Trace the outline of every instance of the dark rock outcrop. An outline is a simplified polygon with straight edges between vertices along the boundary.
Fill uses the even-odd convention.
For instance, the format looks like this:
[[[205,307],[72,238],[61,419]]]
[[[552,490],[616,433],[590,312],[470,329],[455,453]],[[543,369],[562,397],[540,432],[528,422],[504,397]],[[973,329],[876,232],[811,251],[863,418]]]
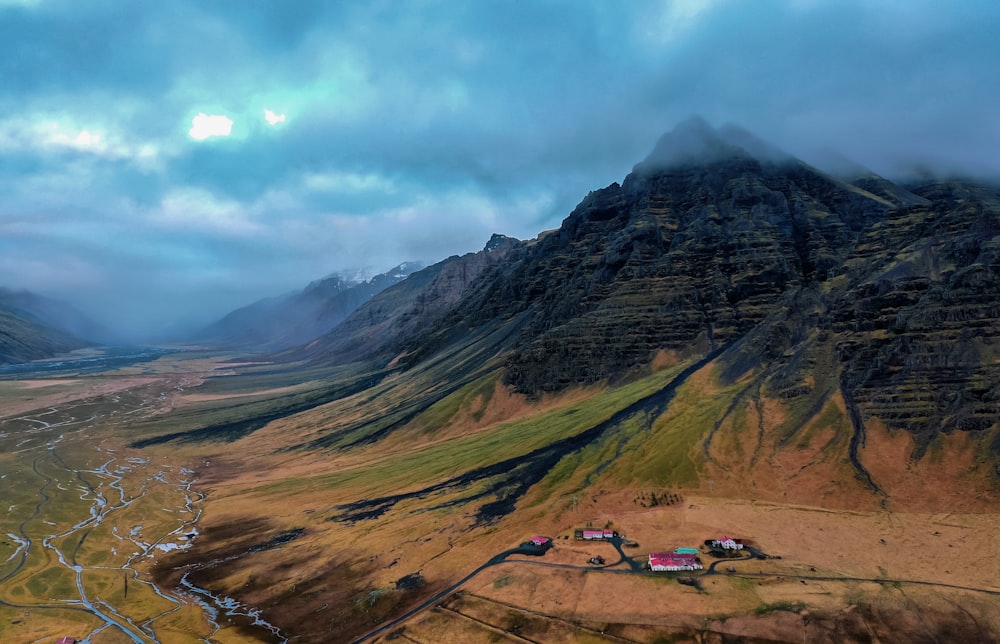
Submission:
[[[763,393],[783,400],[804,399],[784,441],[817,414],[832,394],[840,390],[853,423],[852,454],[864,445],[866,420],[873,417],[914,434],[918,458],[936,434],[959,430],[978,431],[996,427],[1000,416],[1000,364],[996,341],[1000,324],[1000,197],[995,189],[955,181],[903,187],[866,171],[851,182],[825,174],[733,127],[717,131],[700,121],[690,121],[660,141],[652,154],[621,182],[590,193],[556,229],[528,243],[492,240],[487,250],[440,263],[385,291],[312,348],[314,355],[341,361],[376,356],[406,368],[486,329],[506,328],[504,381],[516,391],[529,394],[624,378],[645,369],[660,351],[685,360],[698,360],[724,346],[721,375],[730,382],[750,371],[759,374]]]

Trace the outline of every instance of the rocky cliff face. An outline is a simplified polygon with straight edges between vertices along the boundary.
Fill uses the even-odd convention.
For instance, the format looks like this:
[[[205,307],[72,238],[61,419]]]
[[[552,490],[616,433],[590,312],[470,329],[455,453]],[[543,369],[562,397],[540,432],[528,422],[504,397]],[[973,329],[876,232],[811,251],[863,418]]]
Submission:
[[[915,187],[914,192],[928,201],[928,205],[895,211],[863,237],[854,261],[859,263],[856,288],[841,295],[831,316],[831,328],[836,332],[845,388],[851,390],[865,415],[877,417],[891,427],[906,429],[916,436],[918,457],[938,433],[956,430],[985,430],[995,427],[1000,417],[1000,368],[997,341],[1000,326],[1000,196],[996,190],[956,183],[944,183]],[[994,439],[993,449],[1000,453],[1000,444]]]
[[[531,244],[512,246],[502,261],[470,260],[443,266],[410,301],[407,312],[389,318],[397,347],[402,337],[412,364],[464,332],[504,324],[517,325],[507,354],[505,382],[518,392],[531,394],[628,377],[663,352],[692,360],[724,347],[723,372],[730,381],[750,372],[761,373],[763,390],[783,400],[804,397],[810,410],[797,420],[803,428],[834,394],[841,394],[855,424],[853,450],[863,443],[867,417],[914,433],[917,457],[935,434],[957,430],[983,430],[996,427],[1000,397],[995,337],[1000,327],[998,265],[1000,200],[995,190],[954,182],[904,188],[869,173],[851,183],[822,173],[737,130],[717,132],[695,121],[669,136],[624,181],[590,193],[556,230]]]
[[[888,200],[822,174],[792,159],[763,160],[720,139],[697,147],[685,133],[683,163],[662,164],[667,156],[662,140],[656,151],[623,182],[589,194],[557,230],[517,257],[464,301],[450,319],[474,326],[491,318],[530,311],[530,321],[509,361],[508,382],[520,391],[556,390],[575,383],[587,383],[620,376],[633,367],[649,362],[658,350],[696,356],[736,341],[772,314],[777,303],[807,285],[823,280],[843,262],[865,230],[897,206]],[[699,147],[710,150],[708,164],[686,163]]]

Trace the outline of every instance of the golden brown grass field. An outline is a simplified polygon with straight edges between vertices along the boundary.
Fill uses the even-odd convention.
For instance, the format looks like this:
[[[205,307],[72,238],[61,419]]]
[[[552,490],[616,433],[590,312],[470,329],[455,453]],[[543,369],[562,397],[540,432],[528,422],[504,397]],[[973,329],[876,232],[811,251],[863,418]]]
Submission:
[[[683,365],[667,360],[644,376],[612,389],[593,387],[533,401],[510,393],[489,373],[444,398],[376,443],[304,447],[318,438],[344,432],[346,443],[370,419],[435,386],[433,373],[391,376],[371,389],[312,407],[232,440],[173,441],[140,449],[126,447],[133,439],[197,427],[196,418],[231,418],[244,405],[270,405],[329,385],[319,373],[264,375],[258,366],[240,366],[179,354],[141,368],[62,379],[1,382],[4,500],[11,505],[0,532],[0,642],[35,642],[92,634],[91,642],[350,641],[389,623],[377,641],[442,642],[893,641],[1000,641],[1000,583],[996,578],[997,498],[967,436],[946,436],[936,458],[901,466],[907,438],[873,424],[862,457],[887,498],[872,494],[854,477],[843,455],[843,413],[835,397],[805,436],[785,445],[755,427],[780,427],[787,410],[767,397],[729,415],[705,449],[706,428],[731,399],[732,389],[717,384],[710,364],[684,383],[662,417],[625,420],[619,431],[563,458],[517,501],[514,511],[494,521],[477,522],[477,507],[506,493],[487,479],[430,489],[456,475],[571,437],[669,382]],[[693,545],[726,534],[750,540],[773,558],[724,562],[713,574],[630,574],[623,563],[599,569],[586,563],[595,554],[617,563],[612,544],[574,541],[573,530],[587,526],[612,526],[639,544],[625,552],[643,562],[647,552]],[[542,557],[515,555],[483,570],[406,621],[391,621],[465,577],[494,556],[537,534],[553,537],[556,545]],[[398,495],[369,516],[349,516],[348,504]],[[236,600],[250,616],[224,615],[212,598]],[[50,408],[68,414],[57,431],[37,423]],[[179,543],[177,536],[197,531],[189,549],[156,549],[155,543]],[[88,523],[98,495],[106,498],[101,521]],[[76,567],[85,596],[97,611],[82,610]],[[19,564],[26,536],[33,543],[23,564]]]

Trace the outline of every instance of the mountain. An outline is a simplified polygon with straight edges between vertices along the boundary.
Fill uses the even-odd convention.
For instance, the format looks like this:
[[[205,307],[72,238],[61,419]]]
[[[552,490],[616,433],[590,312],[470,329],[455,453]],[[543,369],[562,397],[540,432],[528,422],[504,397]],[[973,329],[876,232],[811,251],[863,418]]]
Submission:
[[[277,351],[308,342],[330,331],[361,305],[386,288],[400,281],[422,266],[417,263],[405,262],[385,273],[364,280],[338,274],[313,282],[301,291],[259,301],[230,313],[195,336],[194,341],[236,349],[248,349],[256,351]]]
[[[70,305],[23,290],[17,291],[0,287],[0,364],[18,363],[47,358],[93,344],[93,339],[107,337],[107,331]]]
[[[919,459],[939,436],[962,430],[996,437],[990,450],[1000,456],[1000,369],[995,341],[1000,333],[1000,254],[1000,191],[993,187],[953,181],[903,187],[864,169],[850,181],[826,174],[732,126],[716,129],[696,118],[667,133],[623,181],[590,193],[556,229],[526,243],[496,235],[482,252],[448,258],[371,297],[332,331],[286,357],[333,365],[369,360],[386,369],[412,369],[444,353],[479,348],[502,359],[502,381],[515,393],[534,397],[574,387],[627,382],[659,363],[691,363],[712,358],[723,384],[750,381],[740,395],[768,396],[795,406],[781,430],[786,441],[806,430],[835,398],[842,401],[850,427],[846,458],[873,490],[880,490],[858,458],[869,418],[912,434],[911,458]]]
[[[520,240],[495,233],[481,251],[451,257],[414,273],[404,280],[384,290],[359,307],[331,332],[309,344],[304,351],[290,353],[289,357],[309,359],[320,363],[341,364],[356,360],[382,356],[385,360],[406,359],[400,353],[406,351],[406,345],[418,342],[426,330],[441,322],[448,311],[460,301],[471,284],[488,269],[503,264],[512,251],[524,245]]]
[[[836,176],[819,170],[738,129],[691,120],[665,136],[623,180],[588,194],[558,227],[526,242],[495,236],[483,250],[437,263],[380,292],[325,335],[281,355],[288,363],[244,367],[246,391],[239,397],[240,375],[206,381],[199,402],[164,419],[153,417],[131,423],[137,449],[167,444],[207,463],[197,474],[210,488],[198,547],[157,568],[165,579],[189,570],[191,582],[266,608],[268,619],[307,641],[361,636],[428,599],[443,607],[384,635],[434,642],[448,629],[470,642],[468,614],[495,632],[519,630],[527,615],[554,617],[518,631],[536,641],[573,641],[609,630],[633,641],[745,638],[757,641],[856,641],[947,637],[954,632],[997,632],[994,582],[959,545],[980,535],[1000,511],[1000,189],[959,179],[900,185],[867,170]],[[785,560],[758,558],[692,581],[696,589],[624,574],[602,576],[584,564],[596,552],[572,540],[574,526],[620,526],[648,552],[739,530]],[[551,568],[489,559],[532,534],[555,537]],[[459,595],[437,596],[473,570],[479,571]],[[917,594],[923,587],[941,594],[942,601]],[[962,615],[943,605],[962,602]]]
[[[80,311],[72,305],[62,301],[39,295],[27,290],[16,290],[0,287],[0,307],[8,310],[20,312],[34,319],[42,324],[92,342],[110,342],[114,337],[114,332]]]
[[[407,352],[421,357],[464,332],[501,323],[518,326],[506,360],[504,381],[519,393],[534,394],[622,378],[651,364],[661,352],[682,360],[700,359],[718,350],[725,380],[733,382],[749,372],[759,372],[757,385],[784,399],[803,396],[817,410],[835,393],[843,396],[853,416],[855,436],[864,437],[862,418],[870,416],[914,434],[916,458],[937,434],[959,430],[991,430],[1000,418],[1000,373],[995,346],[1000,324],[998,265],[1000,239],[1000,192],[995,188],[952,182],[902,188],[870,172],[850,183],[823,173],[732,128],[716,131],[696,120],[665,136],[624,181],[589,194],[555,232],[516,250],[505,261],[489,267],[438,320],[424,319],[419,339],[406,344]],[[798,419],[799,429],[813,419],[808,413]],[[810,374],[820,364],[824,378]]]
[[[943,500],[966,485],[994,485],[993,463],[1000,469],[1000,367],[996,348],[1000,325],[999,298],[1000,192],[994,187],[956,181],[900,186],[867,170],[848,180],[824,173],[734,127],[715,129],[697,119],[664,136],[623,181],[590,193],[556,229],[528,242],[501,239],[500,248],[447,259],[380,293],[328,334],[286,356],[320,365],[364,364],[383,373],[435,374],[435,385],[405,403],[408,422],[477,377],[495,372],[510,393],[534,400],[584,387],[617,387],[670,365],[712,366],[719,386],[733,391],[732,410],[747,401],[779,408],[781,422],[761,434],[758,448],[783,453],[812,438],[821,419],[841,418],[821,460],[841,463],[881,502],[903,491],[882,484],[889,472],[915,464],[958,432],[982,458],[981,464],[941,488],[935,496]],[[788,478],[757,460],[736,463],[722,428],[732,421],[727,411],[696,430],[704,437],[699,468],[723,468],[735,482],[767,477],[783,490]],[[407,427],[407,422],[368,420],[353,426],[350,441],[341,432],[302,443],[316,445],[373,443]],[[863,456],[874,426],[907,435],[906,461],[890,466]],[[630,467],[625,459],[606,468]]]

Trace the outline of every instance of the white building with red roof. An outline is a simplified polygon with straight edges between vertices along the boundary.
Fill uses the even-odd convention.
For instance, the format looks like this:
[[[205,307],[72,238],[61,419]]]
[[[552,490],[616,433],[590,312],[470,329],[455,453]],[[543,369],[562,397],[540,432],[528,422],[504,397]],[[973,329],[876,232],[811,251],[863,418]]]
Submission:
[[[711,542],[711,546],[729,550],[741,550],[745,547],[741,540],[734,539],[728,536],[724,536],[720,539],[716,539]]]
[[[703,569],[703,565],[696,555],[685,553],[672,552],[651,552],[648,556],[649,558],[648,565],[651,571],[693,571]]]

